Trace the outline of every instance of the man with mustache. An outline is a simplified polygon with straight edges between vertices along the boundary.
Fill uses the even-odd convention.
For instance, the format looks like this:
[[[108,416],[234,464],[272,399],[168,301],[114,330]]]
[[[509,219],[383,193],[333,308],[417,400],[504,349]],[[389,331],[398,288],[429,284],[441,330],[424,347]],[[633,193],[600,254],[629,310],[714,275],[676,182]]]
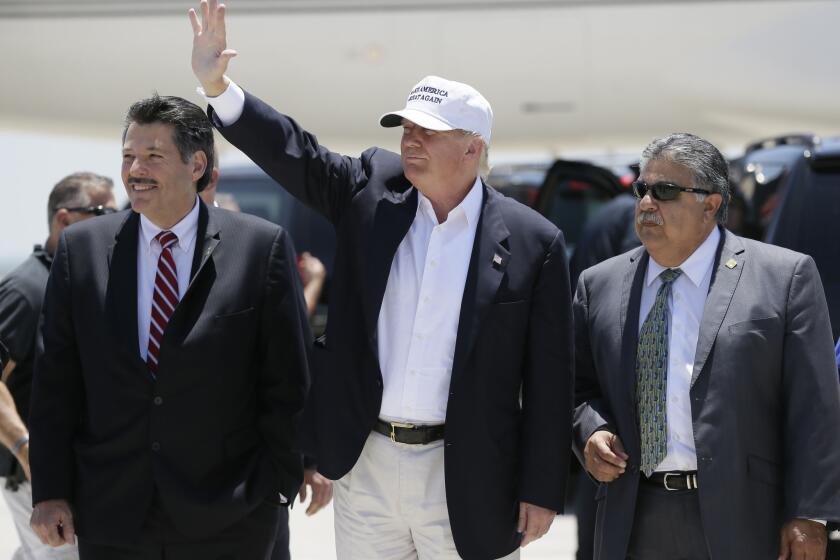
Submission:
[[[636,183],[636,229],[643,245],[582,272],[574,300],[576,339],[576,409],[574,419],[575,452],[591,476],[598,481],[595,553],[597,559],[821,559],[826,551],[825,521],[840,519],[840,397],[833,360],[831,331],[823,288],[813,260],[805,255],[738,237],[724,229],[729,195],[728,166],[720,152],[708,142],[691,134],[673,134],[653,141],[642,154],[640,179]]]
[[[34,378],[30,420],[34,512],[30,524],[43,541],[55,547],[77,537],[82,560],[190,558],[266,558],[272,549],[281,509],[295,495],[303,477],[301,456],[292,449],[296,418],[302,409],[308,385],[307,356],[309,333],[294,251],[288,235],[279,227],[256,217],[206,206],[197,195],[210,181],[214,154],[212,126],[201,108],[179,97],[154,96],[137,102],[128,111],[123,137],[122,176],[132,209],[71,226],[60,239],[50,274],[44,306],[43,349]]]
[[[337,555],[340,559],[457,558],[485,559],[518,556],[518,548],[545,534],[562,503],[570,450],[572,344],[571,305],[563,234],[537,213],[497,193],[483,182],[493,114],[486,99],[471,86],[434,76],[425,77],[409,94],[405,109],[383,115],[380,125],[402,129],[401,155],[373,147],[356,159],[331,152],[292,120],[230,82],[224,73],[234,52],[226,48],[224,8],[214,1],[201,1],[201,19],[191,10],[194,39],[192,66],[212,107],[211,115],[222,134],[294,195],[325,215],[335,226],[338,237],[325,346],[313,360],[326,365],[313,373],[313,409],[319,471],[334,480]]]

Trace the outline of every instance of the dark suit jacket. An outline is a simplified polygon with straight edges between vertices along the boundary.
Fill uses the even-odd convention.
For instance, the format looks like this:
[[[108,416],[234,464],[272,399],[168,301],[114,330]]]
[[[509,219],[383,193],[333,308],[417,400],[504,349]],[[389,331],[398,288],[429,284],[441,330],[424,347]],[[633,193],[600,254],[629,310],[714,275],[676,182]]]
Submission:
[[[308,386],[307,353],[309,334],[292,244],[284,230],[259,218],[206,207],[201,201],[190,286],[173,314],[162,341],[157,381],[153,380],[139,354],[137,327],[137,259],[139,215],[128,211],[89,220],[68,228],[62,237],[48,283],[44,312],[44,349],[36,367],[30,420],[33,502],[66,498],[75,508],[78,533],[96,543],[125,543],[136,539],[156,490],[179,531],[189,536],[203,537],[242,518],[267,498],[293,497],[302,479],[301,456],[292,450],[294,420],[302,408]]]
[[[712,559],[774,559],[778,553],[779,531],[784,521],[793,517],[831,520],[840,518],[840,391],[834,371],[830,323],[822,286],[813,260],[806,255],[738,237],[723,230],[700,328],[690,394],[698,468],[698,491],[703,527]],[[599,485],[595,543],[596,558],[608,560],[625,558],[633,522],[639,475],[640,446],[634,399],[640,297],[649,255],[640,247],[582,272],[575,298],[576,344],[576,373],[575,450],[582,462],[582,450],[591,433],[603,427],[619,435],[630,458],[627,472],[612,483]]]
[[[635,230],[635,214],[636,198],[631,194],[624,193],[617,196],[602,206],[592,217],[588,219],[581,233],[570,262],[570,271],[572,282],[576,283],[582,271],[609,258],[626,252],[639,246],[641,242]]]
[[[9,352],[0,340],[0,370],[2,370],[8,362],[9,358]]]
[[[464,558],[496,558],[512,552],[520,543],[515,528],[519,500],[562,511],[571,435],[572,379],[571,301],[563,236],[552,224],[528,208],[484,186],[482,209],[462,301],[446,419],[445,472],[449,514],[457,550]],[[319,471],[336,480],[353,468],[380,411],[383,383],[377,355],[377,321],[393,257],[417,212],[417,193],[404,177],[399,155],[373,147],[356,159],[332,153],[318,144],[316,138],[248,93],[243,114],[235,124],[220,129],[222,134],[294,195],[324,215],[337,227],[337,247],[327,330],[327,366],[314,374],[313,388]]]

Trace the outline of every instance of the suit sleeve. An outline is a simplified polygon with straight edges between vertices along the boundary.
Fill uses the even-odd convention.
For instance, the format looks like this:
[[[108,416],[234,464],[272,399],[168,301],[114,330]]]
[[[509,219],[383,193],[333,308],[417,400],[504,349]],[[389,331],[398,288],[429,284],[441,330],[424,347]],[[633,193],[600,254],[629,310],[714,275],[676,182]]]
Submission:
[[[65,233],[61,238],[50,273],[43,309],[43,348],[39,348],[34,371],[29,421],[30,437],[30,461],[32,476],[33,505],[52,498],[73,501],[74,461],[74,440],[79,423],[83,397],[81,366],[74,327],[69,252],[69,242]]]
[[[316,137],[302,128],[292,119],[278,112],[256,97],[245,91],[245,103],[241,117],[234,123],[225,127],[221,125],[210,107],[209,114],[211,119],[225,138],[238,148],[284,188],[301,201],[322,214],[335,225],[339,223],[352,198],[368,182],[362,160],[334,153],[319,144]]]
[[[302,457],[294,447],[296,430],[309,386],[309,374],[307,357],[311,340],[301,285],[295,262],[295,252],[288,234],[281,229],[272,244],[260,329],[259,350],[262,359],[258,383],[260,403],[259,426],[278,472],[278,490],[289,499],[295,495],[302,481]]]
[[[616,433],[612,419],[602,394],[592,354],[589,332],[589,296],[586,284],[587,273],[583,272],[578,282],[573,304],[575,331],[575,406],[573,426],[573,449],[581,464],[584,465],[583,450],[590,436],[600,428]]]
[[[804,518],[840,521],[840,444],[840,386],[837,381],[832,349],[833,343],[827,306],[822,285],[814,261],[809,257],[803,256],[796,266],[788,298],[783,355],[782,393],[785,397],[783,428],[785,451],[785,513],[787,518]]]
[[[565,486],[569,465],[569,451],[571,443],[571,418],[574,376],[572,319],[568,269],[563,234],[557,232],[544,261],[534,289],[529,321],[528,354],[522,388],[522,421],[520,433],[522,465],[519,486],[519,500],[560,512],[563,510]]]

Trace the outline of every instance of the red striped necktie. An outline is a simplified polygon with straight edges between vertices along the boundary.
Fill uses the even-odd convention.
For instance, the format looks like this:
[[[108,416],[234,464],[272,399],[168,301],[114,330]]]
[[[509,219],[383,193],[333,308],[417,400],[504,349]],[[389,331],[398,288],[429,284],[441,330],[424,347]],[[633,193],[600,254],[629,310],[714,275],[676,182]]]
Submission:
[[[172,247],[178,240],[177,236],[170,231],[162,231],[154,237],[160,243],[162,250],[159,258],[153,293],[148,348],[146,361],[152,376],[156,378],[161,343],[166,327],[179,301],[177,269],[172,254]]]

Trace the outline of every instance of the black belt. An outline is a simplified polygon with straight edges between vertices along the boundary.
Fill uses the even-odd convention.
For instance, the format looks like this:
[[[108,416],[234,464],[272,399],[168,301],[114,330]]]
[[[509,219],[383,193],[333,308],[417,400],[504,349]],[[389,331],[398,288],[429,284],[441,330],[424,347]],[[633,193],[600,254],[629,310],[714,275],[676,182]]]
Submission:
[[[373,430],[388,437],[394,442],[409,444],[428,444],[444,438],[444,425],[416,425],[408,423],[390,422],[378,419],[375,424]]]
[[[697,471],[689,472],[655,472],[649,478],[642,475],[641,480],[646,483],[671,491],[684,490],[694,490],[698,489]]]

